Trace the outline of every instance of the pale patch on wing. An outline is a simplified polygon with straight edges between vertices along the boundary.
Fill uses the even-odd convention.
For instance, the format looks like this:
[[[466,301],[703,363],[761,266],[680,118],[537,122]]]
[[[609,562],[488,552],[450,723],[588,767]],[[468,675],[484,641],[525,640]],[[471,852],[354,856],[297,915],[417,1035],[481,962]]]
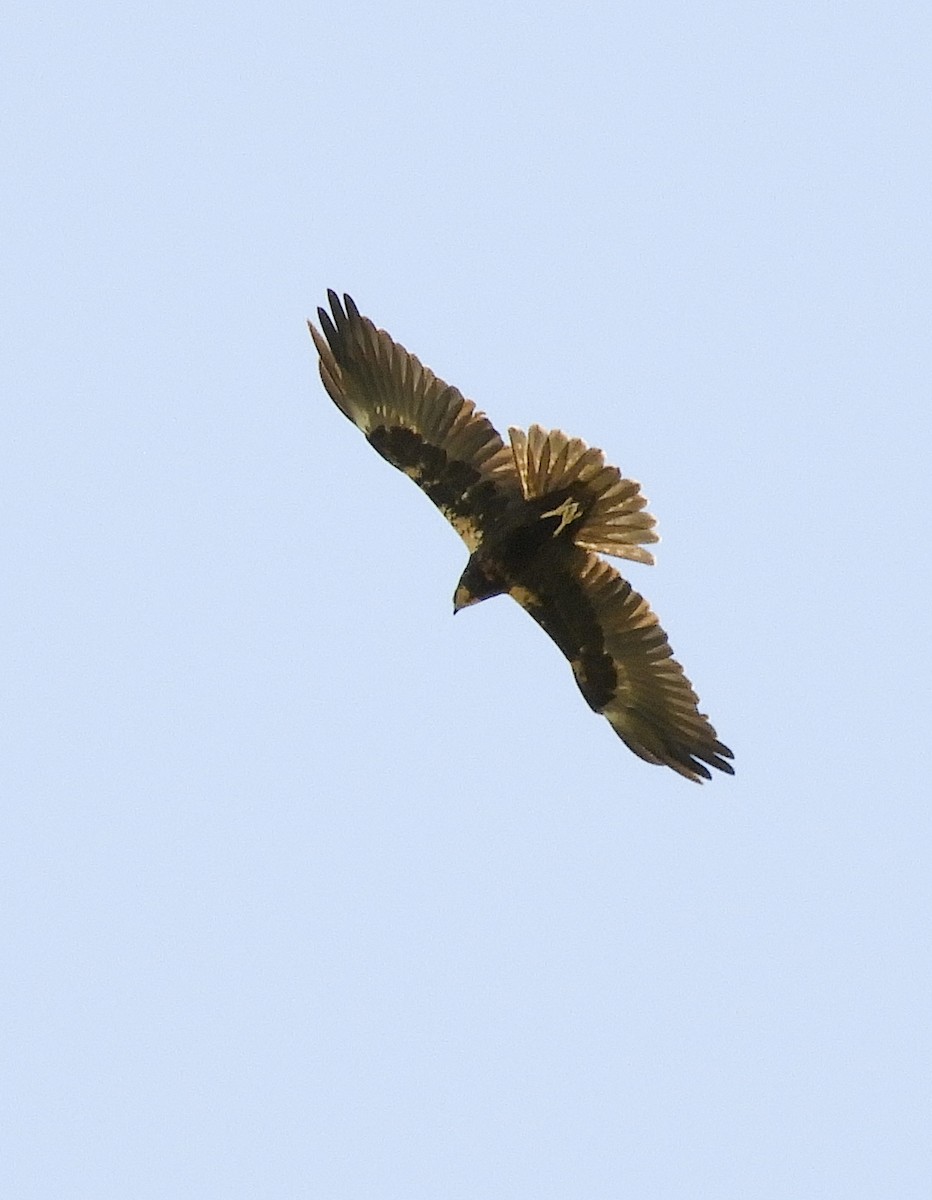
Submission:
[[[483,531],[475,519],[457,514],[451,509],[443,505],[438,505],[441,511],[462,539],[471,553],[478,549],[482,541]]]
[[[528,588],[520,585],[514,585],[509,588],[509,595],[522,607],[529,611],[542,608],[543,603],[539,595],[538,595]]]

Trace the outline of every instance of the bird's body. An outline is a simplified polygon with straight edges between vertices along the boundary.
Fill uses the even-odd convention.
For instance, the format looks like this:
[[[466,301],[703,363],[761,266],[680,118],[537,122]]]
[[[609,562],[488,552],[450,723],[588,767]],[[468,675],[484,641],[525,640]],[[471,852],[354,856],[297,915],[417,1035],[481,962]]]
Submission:
[[[731,751],[718,740],[648,604],[599,556],[603,553],[647,563],[654,561],[644,545],[658,540],[639,485],[604,463],[602,452],[558,431],[509,429],[510,445],[506,446],[485,415],[358,312],[349,295],[344,297],[345,310],[331,290],[331,315],[319,308],[323,334],[309,326],[320,356],[321,380],[332,399],[384,458],[413,479],[452,523],[471,553],[454,595],[454,610],[506,593],[530,613],[569,660],[582,695],[593,710],[605,716],[630,749],[648,762],[664,764],[690,779],[711,778],[706,764],[731,774]]]

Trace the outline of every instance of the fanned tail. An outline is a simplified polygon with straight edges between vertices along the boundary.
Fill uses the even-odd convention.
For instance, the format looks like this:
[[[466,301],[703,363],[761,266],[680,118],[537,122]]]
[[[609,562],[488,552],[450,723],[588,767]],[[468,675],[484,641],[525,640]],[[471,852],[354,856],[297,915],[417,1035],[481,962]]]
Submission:
[[[511,448],[525,498],[532,499],[563,491],[569,492],[583,503],[587,513],[572,536],[575,543],[584,549],[649,564],[654,563],[653,555],[642,547],[660,540],[654,529],[656,519],[645,510],[647,499],[641,494],[639,483],[623,477],[617,468],[606,465],[602,451],[588,446],[579,438],[571,438],[559,430],[548,430],[532,424],[527,432],[509,427]]]

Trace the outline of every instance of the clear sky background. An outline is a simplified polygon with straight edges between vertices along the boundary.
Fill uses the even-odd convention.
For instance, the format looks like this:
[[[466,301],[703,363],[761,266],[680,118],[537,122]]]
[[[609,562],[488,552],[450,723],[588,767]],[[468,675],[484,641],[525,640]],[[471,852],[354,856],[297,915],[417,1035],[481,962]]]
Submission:
[[[932,21],[927,3],[608,2],[583,4],[61,4],[37,2],[8,15],[3,39],[2,440],[3,597],[1,1194],[12,1198],[319,1197],[329,1200],[926,1198],[932,1194],[932,979],[929,749]],[[638,761],[585,705],[559,652],[507,598],[451,616],[465,547],[413,485],[381,461],[323,393],[304,323],[332,285],[505,426],[536,421],[583,437],[643,484],[663,536],[656,567],[625,572],[656,608],[739,772],[701,787]]]

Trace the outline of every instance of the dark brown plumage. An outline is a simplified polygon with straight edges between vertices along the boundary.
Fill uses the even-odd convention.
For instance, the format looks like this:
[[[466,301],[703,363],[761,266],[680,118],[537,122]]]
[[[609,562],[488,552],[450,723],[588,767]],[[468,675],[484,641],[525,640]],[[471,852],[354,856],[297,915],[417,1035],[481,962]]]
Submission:
[[[451,522],[471,553],[454,595],[454,611],[496,595],[509,594],[538,622],[569,660],[578,685],[591,709],[604,715],[629,748],[647,762],[666,765],[691,780],[711,779],[708,765],[731,774],[730,753],[698,706],[698,700],[649,604],[598,555],[602,553],[650,564],[654,560],[644,546],[658,540],[638,484],[604,463],[602,452],[558,431],[510,429],[507,447],[485,415],[360,313],[350,297],[328,292],[332,313],[318,309],[323,334],[308,323],[320,357],[320,376],[330,397],[384,458],[412,478]]]

